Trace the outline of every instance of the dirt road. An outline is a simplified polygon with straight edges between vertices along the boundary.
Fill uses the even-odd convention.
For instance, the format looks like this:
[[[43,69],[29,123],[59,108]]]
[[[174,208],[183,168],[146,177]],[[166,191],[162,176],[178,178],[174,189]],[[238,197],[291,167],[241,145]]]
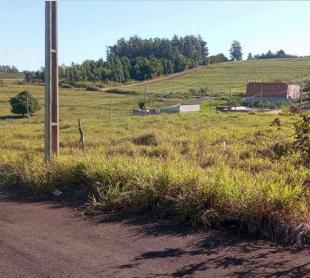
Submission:
[[[197,71],[203,68],[206,68],[206,66],[200,66],[198,67],[180,72],[172,74],[170,74],[166,76],[159,77],[152,79],[144,81],[136,82],[130,83],[132,84],[127,84],[119,86],[109,87],[101,89],[100,91],[108,91],[118,89],[124,89],[133,87],[140,86],[147,84],[155,83],[160,81],[169,80],[186,74]]]
[[[0,196],[0,277],[84,277],[200,277],[310,277],[310,256],[309,251],[288,250],[279,246],[260,241],[243,240],[227,233],[213,231],[206,233],[199,233],[172,223],[168,221],[155,221],[145,217],[134,217],[127,219],[119,217],[108,217],[98,220],[85,220],[73,209],[53,202],[41,202],[35,203],[9,200],[3,192]]]

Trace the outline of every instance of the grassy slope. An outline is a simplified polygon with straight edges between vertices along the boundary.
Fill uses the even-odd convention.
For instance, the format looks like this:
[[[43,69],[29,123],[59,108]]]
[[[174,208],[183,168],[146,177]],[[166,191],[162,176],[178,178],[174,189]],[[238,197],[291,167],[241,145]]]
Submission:
[[[140,96],[113,94],[98,92],[88,92],[81,90],[61,89],[61,156],[48,166],[42,162],[43,152],[43,109],[30,119],[17,119],[3,120],[11,114],[7,100],[25,88],[35,95],[43,105],[44,87],[9,83],[0,89],[0,142],[1,146],[0,159],[0,183],[5,182],[22,185],[38,191],[50,191],[79,183],[86,184],[100,183],[102,192],[92,204],[97,209],[125,209],[132,208],[146,210],[154,208],[198,224],[209,225],[230,217],[246,223],[254,223],[258,225],[279,219],[289,221],[293,219],[307,219],[309,215],[309,188],[303,186],[309,177],[309,169],[303,165],[299,155],[292,154],[279,159],[275,154],[272,146],[277,143],[292,142],[292,124],[297,118],[288,114],[279,115],[283,126],[280,130],[270,125],[275,116],[250,114],[224,114],[209,110],[208,103],[203,104],[201,114],[163,115],[141,118],[128,117],[133,106]],[[78,145],[79,136],[76,123],[77,117],[81,119],[84,128],[88,154],[84,155]],[[150,141],[142,139],[147,134],[152,134]],[[112,99],[112,122],[110,122],[110,106]],[[138,138],[143,144],[139,145],[134,138]],[[217,65],[220,69],[229,65]]]
[[[24,78],[24,74],[22,73],[12,73],[0,72],[0,79],[22,79]]]
[[[245,61],[230,63],[224,63],[211,65],[199,70],[176,78],[172,80],[161,81],[147,85],[147,91],[151,93],[161,93],[163,87],[164,93],[165,94],[172,91],[174,81],[175,92],[179,91],[184,92],[191,88],[207,87],[214,92],[217,93],[229,94],[230,80],[232,80],[232,93],[244,93],[246,88],[247,80],[256,80],[271,81],[278,80],[292,82],[300,82],[301,76],[301,68],[304,67],[305,79],[310,79],[310,58],[306,59],[275,59],[265,60]],[[133,87],[129,88],[142,93],[145,90],[143,84],[142,86]]]

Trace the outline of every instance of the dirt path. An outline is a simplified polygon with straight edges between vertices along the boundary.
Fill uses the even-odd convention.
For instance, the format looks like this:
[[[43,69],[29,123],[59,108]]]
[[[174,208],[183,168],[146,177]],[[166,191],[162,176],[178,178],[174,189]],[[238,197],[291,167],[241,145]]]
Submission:
[[[308,251],[287,250],[281,247],[261,241],[256,242],[241,239],[226,233],[213,231],[208,233],[198,233],[167,221],[155,221],[146,217],[133,217],[126,220],[119,217],[112,217],[95,221],[82,219],[74,209],[50,202],[33,203],[8,200],[4,194],[0,194],[0,277],[84,277],[189,277],[310,277],[310,255]]]
[[[181,76],[187,74],[191,72],[194,72],[206,67],[208,66],[200,66],[189,70],[183,71],[178,73],[170,74],[169,75],[144,81],[131,83],[132,84],[127,84],[119,86],[109,87],[101,89],[101,91],[107,91],[115,89],[122,89],[139,86],[143,86],[142,85],[154,83],[160,81],[172,79],[176,77]]]

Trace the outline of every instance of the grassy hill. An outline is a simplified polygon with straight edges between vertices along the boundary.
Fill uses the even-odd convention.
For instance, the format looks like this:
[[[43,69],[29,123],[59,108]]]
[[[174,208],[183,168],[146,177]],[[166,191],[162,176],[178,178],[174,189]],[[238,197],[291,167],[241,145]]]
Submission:
[[[272,81],[279,80],[287,82],[300,82],[301,76],[301,68],[304,68],[304,78],[310,80],[310,58],[298,59],[272,59],[234,62],[215,64],[208,66],[198,70],[172,79],[160,81],[145,85],[149,94],[168,94],[172,92],[179,93],[186,92],[190,89],[207,88],[215,93],[224,94],[230,94],[230,82],[231,80],[232,93],[237,94],[245,92],[246,86],[248,80],[267,81]],[[141,84],[127,90],[134,90],[140,93],[144,93],[145,86]]]
[[[24,78],[24,74],[22,73],[13,73],[1,72],[0,70],[0,79],[22,79]]]

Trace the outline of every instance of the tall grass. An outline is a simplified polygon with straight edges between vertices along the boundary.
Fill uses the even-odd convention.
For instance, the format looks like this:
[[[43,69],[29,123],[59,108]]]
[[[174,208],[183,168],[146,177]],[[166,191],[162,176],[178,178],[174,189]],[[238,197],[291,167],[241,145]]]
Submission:
[[[56,189],[67,191],[81,185],[87,189],[90,195],[90,203],[87,213],[96,214],[108,211],[115,211],[154,212],[164,216],[174,217],[181,221],[190,221],[194,226],[212,227],[232,220],[248,232],[255,233],[261,233],[266,226],[284,222],[288,224],[307,222],[309,215],[309,191],[300,184],[301,176],[306,176],[306,169],[292,167],[291,162],[282,162],[282,168],[291,170],[289,174],[284,171],[273,172],[278,167],[272,167],[273,171],[265,171],[257,174],[221,163],[217,163],[213,166],[204,169],[192,162],[178,158],[172,161],[152,158],[145,156],[132,157],[124,155],[117,155],[109,158],[93,155],[73,160],[70,156],[62,156],[47,164],[38,159],[20,158],[19,157],[2,159],[0,165],[0,179],[2,183],[18,186],[30,192],[50,193]],[[267,231],[267,237],[275,231]],[[302,241],[309,243],[307,238]],[[290,184],[286,181],[290,177]]]

